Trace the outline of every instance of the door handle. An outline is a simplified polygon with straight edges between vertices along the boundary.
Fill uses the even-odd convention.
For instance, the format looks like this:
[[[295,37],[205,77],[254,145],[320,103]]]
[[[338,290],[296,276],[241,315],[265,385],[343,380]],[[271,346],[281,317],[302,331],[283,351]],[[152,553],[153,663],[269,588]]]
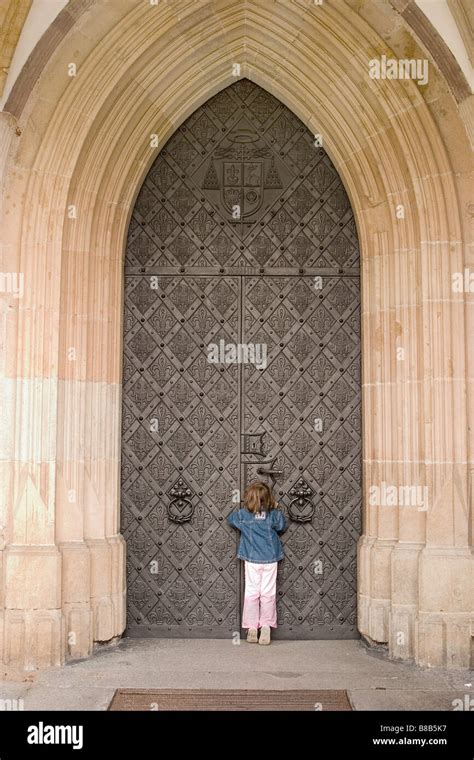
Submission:
[[[257,469],[257,474],[262,475],[267,475],[271,477],[274,476],[283,474],[283,471],[270,469],[260,468]]]

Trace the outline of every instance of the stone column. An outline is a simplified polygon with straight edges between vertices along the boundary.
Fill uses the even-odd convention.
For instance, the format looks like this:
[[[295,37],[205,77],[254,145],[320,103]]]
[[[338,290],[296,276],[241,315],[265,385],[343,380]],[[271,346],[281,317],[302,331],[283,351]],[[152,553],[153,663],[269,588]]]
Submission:
[[[2,661],[7,666],[28,670],[63,663],[64,637],[61,608],[61,557],[55,541],[55,498],[57,407],[58,382],[56,361],[58,336],[59,262],[54,236],[38,241],[34,248],[20,250],[21,205],[19,201],[26,174],[21,164],[9,168],[9,181],[4,184],[4,202],[1,218],[2,242],[0,271],[4,274],[0,296],[1,314],[1,398],[2,413],[0,465],[1,469],[0,530],[1,569],[0,612],[0,648]],[[4,112],[0,114],[3,177],[7,159],[16,149],[21,132],[14,118]],[[43,204],[57,178],[42,176],[28,177],[43,200],[34,211],[37,216],[45,213]],[[13,292],[7,275],[19,278],[21,289]]]

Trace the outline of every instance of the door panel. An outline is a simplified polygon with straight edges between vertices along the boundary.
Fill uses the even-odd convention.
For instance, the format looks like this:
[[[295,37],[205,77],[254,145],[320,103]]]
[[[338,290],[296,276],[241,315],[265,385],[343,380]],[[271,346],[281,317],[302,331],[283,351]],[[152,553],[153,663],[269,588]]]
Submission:
[[[265,343],[268,347],[268,365],[263,371],[247,364],[244,369],[243,400],[245,434],[260,434],[266,461],[263,468],[282,472],[265,480],[274,486],[276,495],[285,509],[290,526],[284,537],[285,559],[279,566],[278,593],[278,635],[285,637],[349,638],[355,636],[356,592],[356,544],[360,529],[360,359],[358,290],[357,281],[335,277],[322,278],[321,289],[316,290],[313,277],[246,277],[243,290],[245,343]],[[259,477],[260,462],[241,468],[246,483]]]
[[[240,277],[158,277],[158,289],[151,289],[149,277],[126,277],[124,410],[123,419],[123,528],[127,542],[129,635],[156,635],[229,636],[238,624],[238,581],[235,532],[224,522],[232,492],[239,479],[240,441],[240,372],[236,364],[219,365],[208,363],[206,346],[212,342],[240,342]]]

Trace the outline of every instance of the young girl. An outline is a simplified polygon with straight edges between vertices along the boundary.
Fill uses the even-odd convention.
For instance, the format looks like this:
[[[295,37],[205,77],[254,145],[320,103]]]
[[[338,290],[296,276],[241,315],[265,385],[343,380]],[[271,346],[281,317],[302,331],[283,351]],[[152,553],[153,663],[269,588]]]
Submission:
[[[244,508],[231,513],[228,518],[228,523],[241,532],[237,558],[245,561],[245,588],[242,627],[248,629],[247,642],[265,645],[270,644],[270,628],[276,628],[276,582],[278,562],[284,557],[283,547],[279,536],[287,527],[283,512],[278,507],[270,487],[261,482],[255,482],[246,489],[244,496]],[[258,629],[260,629],[260,637],[258,640]]]

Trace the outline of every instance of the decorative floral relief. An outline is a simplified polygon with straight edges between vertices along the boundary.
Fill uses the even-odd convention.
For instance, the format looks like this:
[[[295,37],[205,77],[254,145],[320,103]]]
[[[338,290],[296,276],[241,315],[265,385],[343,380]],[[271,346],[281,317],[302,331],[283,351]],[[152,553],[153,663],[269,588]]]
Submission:
[[[288,155],[295,163],[299,169],[305,169],[315,160],[315,152],[313,143],[309,139],[307,134],[303,134],[291,148]]]
[[[167,543],[174,555],[181,561],[188,557],[191,551],[192,545],[191,539],[189,538],[188,531],[180,524],[175,531],[172,536],[168,538]]]
[[[230,552],[234,550],[234,543],[230,538],[229,534],[220,527],[209,540],[209,545],[211,550],[219,561],[223,561],[226,556],[229,556]]]
[[[195,481],[202,487],[209,479],[214,470],[214,467],[208,458],[201,452],[194,460],[190,466],[189,464],[188,470]]]
[[[186,236],[184,232],[180,232],[172,241],[168,246],[169,250],[180,265],[184,265],[192,255],[196,249],[192,241]]]
[[[148,515],[147,518],[152,529],[157,533],[162,533],[165,528],[165,522],[167,519],[167,514],[164,505],[156,505],[151,511]]]
[[[154,596],[152,592],[142,578],[138,577],[135,581],[130,584],[128,591],[133,606],[140,610],[144,609],[153,600]]]
[[[235,251],[235,246],[226,234],[221,229],[219,232],[209,244],[209,249],[219,264],[224,265],[228,263]]]
[[[164,305],[161,305],[149,320],[154,332],[161,338],[165,338],[172,329],[175,324],[175,319]]]
[[[149,368],[149,372],[153,379],[158,383],[159,387],[163,388],[176,371],[172,365],[162,353],[157,358]]]
[[[176,226],[176,222],[162,206],[156,215],[150,220],[150,227],[163,242],[167,239]]]
[[[312,590],[308,583],[302,578],[297,579],[286,592],[288,596],[300,612],[305,608],[313,594]]]
[[[313,548],[313,541],[307,529],[302,525],[298,525],[297,529],[292,533],[289,540],[292,550],[296,557],[300,560]]]
[[[150,465],[148,465],[148,469],[152,476],[160,485],[167,481],[174,469],[163,453],[160,452]]]
[[[189,225],[199,240],[204,241],[215,227],[215,224],[204,208],[201,208],[194,218],[190,221]]]
[[[298,362],[301,364],[314,349],[314,344],[311,338],[304,330],[300,330],[288,343],[288,347]]]
[[[324,306],[321,304],[309,318],[308,322],[312,329],[313,328],[318,338],[324,337],[331,328],[334,323],[334,319]]]
[[[182,279],[167,297],[178,309],[183,315],[186,313],[190,306],[195,301],[196,295],[188,284]]]
[[[219,612],[222,612],[229,603],[232,597],[232,593],[228,586],[222,578],[218,578],[212,585],[211,589],[209,590],[208,595],[213,604]]]
[[[333,616],[321,601],[315,608],[308,616],[308,620],[311,625],[315,625],[326,626],[330,625],[333,621]]]
[[[327,543],[338,559],[343,559],[352,547],[353,543],[353,539],[341,525],[337,530],[329,536]]]
[[[211,503],[216,506],[216,507],[222,513],[231,502],[232,490],[232,486],[224,480],[219,478],[212,487],[209,492]]]
[[[236,295],[228,284],[224,280],[220,280],[217,285],[217,286],[212,289],[208,297],[211,302],[217,309],[221,315],[225,314],[231,305],[236,304]]]
[[[297,430],[290,440],[290,446],[291,450],[295,452],[300,459],[303,459],[313,447],[314,443],[310,435],[301,428]]]
[[[157,291],[153,289],[152,290],[150,278],[141,278],[138,284],[129,296],[130,300],[139,310],[144,315],[149,308],[149,307],[157,302]]]
[[[165,194],[177,179],[177,177],[175,173],[163,158],[159,157],[157,161],[153,165],[148,175],[152,182],[154,183],[161,193]]]
[[[257,407],[260,411],[270,401],[273,395],[273,391],[265,380],[261,376],[249,389],[247,393],[248,397]]]
[[[281,387],[286,384],[287,380],[294,374],[295,370],[284,354],[280,354],[277,358],[272,361],[269,367],[269,373],[278,384]]]
[[[309,222],[308,225],[318,240],[323,241],[329,234],[335,226],[335,222],[324,209],[320,209]]]
[[[202,438],[215,421],[215,417],[204,404],[200,403],[187,417],[188,421],[192,428]]]
[[[295,318],[288,312],[284,306],[279,306],[267,321],[281,340],[295,323]]]
[[[201,354],[188,370],[201,389],[205,386],[212,377],[215,377],[215,367],[207,361],[207,356]]]
[[[131,437],[128,442],[131,449],[142,462],[154,447],[155,443],[153,440],[143,427],[140,426]]]
[[[141,376],[128,391],[128,396],[141,411],[154,399],[155,393],[142,376]]]
[[[180,412],[184,412],[187,407],[194,397],[194,393],[186,382],[183,377],[179,377],[178,381],[173,384],[167,395],[179,410]]]
[[[294,419],[293,413],[292,415],[286,406],[280,403],[269,416],[268,420],[271,426],[280,436],[287,432],[291,425]]]
[[[290,120],[286,114],[282,113],[270,127],[269,132],[274,138],[277,144],[282,148],[295,133],[297,126]]]
[[[193,519],[193,525],[198,534],[201,536],[205,533],[213,521],[211,515],[201,502],[199,503],[196,508],[194,512]]]
[[[331,437],[330,446],[333,451],[336,455],[341,463],[353,449],[354,445],[354,441],[344,428],[340,427]]]
[[[355,249],[352,243],[341,233],[329,243],[327,247],[327,252],[335,261],[340,267],[349,265],[351,256]]]
[[[339,511],[343,510],[351,501],[355,494],[355,491],[345,479],[341,478],[336,481],[336,482],[328,491],[328,495]]]
[[[168,152],[173,156],[174,161],[178,164],[181,169],[185,170],[198,155],[197,150],[185,138],[181,132],[176,132],[169,144]]]
[[[175,624],[177,622],[170,612],[166,609],[162,603],[158,603],[148,615],[148,620],[151,625],[164,626],[169,626]]]
[[[151,336],[144,329],[140,329],[129,343],[129,346],[135,355],[139,360],[142,363],[148,358],[155,348],[155,342]]]
[[[214,622],[214,619],[210,612],[201,604],[199,604],[188,614],[187,619],[188,624],[192,626],[212,626]]]
[[[187,606],[192,597],[192,593],[188,586],[182,578],[178,578],[167,592],[167,597],[174,607],[180,612]]]
[[[322,536],[329,528],[334,520],[334,516],[331,512],[326,506],[323,501],[317,501],[315,505],[314,518],[314,523],[317,527],[318,533]],[[318,577],[321,582],[324,576],[320,574]]]
[[[301,316],[304,313],[310,304],[314,304],[315,300],[315,292],[310,290],[310,289],[301,279],[293,288],[288,295],[288,299]]]
[[[310,239],[301,231],[288,245],[288,251],[295,261],[301,266],[309,263],[311,253],[314,248],[314,245]]]
[[[268,224],[268,226],[274,233],[281,242],[287,238],[296,225],[292,218],[284,209],[280,209]]]
[[[324,484],[331,474],[333,470],[333,466],[326,456],[321,452],[314,458],[314,459],[309,468],[316,480],[320,485]]]
[[[308,178],[318,192],[322,195],[337,177],[337,175],[334,169],[327,165],[325,161],[321,161],[317,165],[309,174]]]
[[[136,560],[143,561],[146,556],[153,546],[153,542],[144,529],[139,525],[134,532],[129,536],[127,544],[128,549],[134,556]]]
[[[181,217],[185,217],[187,215],[197,202],[196,198],[188,187],[183,183],[178,186],[178,187],[172,195],[171,194],[170,200],[174,208],[176,208]]]
[[[315,205],[315,198],[304,185],[300,185],[292,194],[288,202],[295,213],[300,217],[304,217]]]
[[[189,564],[188,569],[191,577],[196,582],[198,586],[202,587],[209,578],[213,568],[211,563],[207,560],[203,554],[200,554]]]
[[[200,306],[194,313],[188,322],[202,340],[204,340],[206,336],[215,324],[215,318],[212,317],[206,307]]]
[[[301,376],[293,385],[288,393],[288,396],[298,409],[300,412],[308,408],[312,401],[315,393]]]
[[[203,147],[207,145],[211,138],[215,136],[218,130],[214,125],[205,112],[202,112],[198,119],[189,125],[189,128],[191,132],[198,140]]]
[[[328,595],[341,611],[349,601],[353,598],[354,594],[353,590],[345,580],[343,577],[337,579],[328,592]]]
[[[187,431],[182,428],[178,428],[174,434],[168,439],[167,445],[171,452],[178,458],[180,462],[183,462],[195,445],[193,441],[190,437]]]
[[[143,267],[148,262],[151,257],[155,254],[157,249],[155,244],[144,231],[141,231],[139,235],[133,241],[129,243],[127,248]]]
[[[339,280],[331,290],[327,297],[330,304],[334,306],[341,315],[351,305],[355,299],[355,297],[341,279]]]
[[[332,193],[327,202],[331,209],[341,218],[350,210],[350,202],[348,197],[342,185],[339,185],[336,190]]]
[[[219,376],[219,378],[209,391],[208,396],[220,412],[222,413],[235,401],[235,394],[233,390],[223,378]]]
[[[269,238],[261,231],[249,244],[249,249],[252,255],[262,267],[266,263],[273,253],[274,247]]]
[[[138,508],[140,512],[143,512],[150,503],[154,496],[154,492],[143,478],[139,477],[127,490],[129,497],[134,505]]]
[[[172,352],[178,359],[182,364],[191,356],[193,351],[195,348],[195,344],[192,338],[183,330],[179,331],[169,343],[169,347]]]
[[[219,429],[209,442],[209,446],[216,456],[222,461],[226,458],[229,453],[235,448],[234,440],[223,429]]]
[[[354,393],[350,387],[344,379],[345,378],[340,377],[328,392],[327,395],[340,412],[347,406],[354,397]]]

